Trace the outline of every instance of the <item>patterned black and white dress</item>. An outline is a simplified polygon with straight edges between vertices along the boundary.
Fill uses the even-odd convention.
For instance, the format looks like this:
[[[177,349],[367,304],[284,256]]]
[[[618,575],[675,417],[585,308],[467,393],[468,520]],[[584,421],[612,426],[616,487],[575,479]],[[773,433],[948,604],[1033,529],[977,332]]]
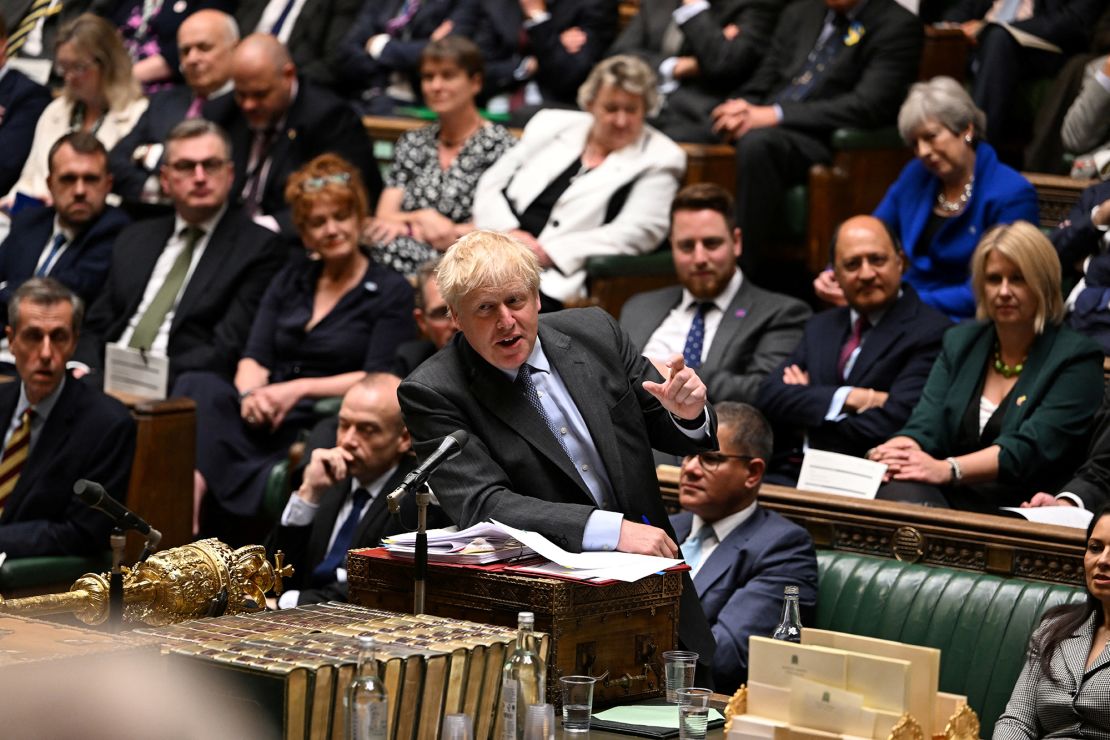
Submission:
[[[504,153],[517,142],[505,127],[495,124],[484,125],[466,140],[453,163],[445,170],[440,166],[437,147],[439,123],[402,134],[396,145],[393,165],[385,186],[403,189],[402,211],[409,212],[431,207],[457,224],[470,221],[473,198],[479,177]],[[373,245],[372,256],[377,263],[387,265],[409,277],[414,276],[419,265],[439,254],[431,245],[407,236],[401,236],[386,244]]]

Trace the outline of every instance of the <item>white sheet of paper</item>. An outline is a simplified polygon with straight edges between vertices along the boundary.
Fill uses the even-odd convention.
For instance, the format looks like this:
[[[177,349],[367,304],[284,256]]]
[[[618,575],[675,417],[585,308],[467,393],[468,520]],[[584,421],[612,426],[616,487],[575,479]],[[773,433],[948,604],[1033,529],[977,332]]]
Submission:
[[[593,552],[569,553],[538,533],[519,529],[494,521],[493,523],[542,556],[565,567],[592,571],[591,576],[598,579],[610,579],[625,582],[633,582],[681,563],[681,559],[674,559],[618,552]]]
[[[1002,507],[1002,510],[1013,512],[1033,522],[1086,529],[1093,515],[1091,511],[1073,506],[1064,505],[1060,506],[1051,506],[1024,508],[1014,507]]]
[[[821,450],[811,449],[806,451],[797,485],[797,489],[821,492],[857,498],[874,499],[887,468],[885,464],[878,463],[862,458]]]
[[[167,398],[169,363],[168,358],[141,352],[133,348],[109,343],[105,349],[105,369],[104,388],[105,392],[122,393],[149,400],[161,400]]]

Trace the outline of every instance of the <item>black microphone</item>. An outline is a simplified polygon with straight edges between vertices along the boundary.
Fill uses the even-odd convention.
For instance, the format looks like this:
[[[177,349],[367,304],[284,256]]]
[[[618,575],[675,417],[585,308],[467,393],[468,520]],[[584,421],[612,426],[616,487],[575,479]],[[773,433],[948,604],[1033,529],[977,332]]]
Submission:
[[[101,484],[85,479],[81,479],[74,484],[73,492],[80,500],[92,508],[100,510],[113,520],[121,530],[134,530],[147,537],[148,547],[154,548],[162,536],[160,532],[152,527],[141,518],[108,494]]]
[[[395,514],[399,512],[400,502],[408,492],[423,485],[434,471],[443,463],[459,454],[468,441],[469,435],[465,430],[457,430],[449,435],[445,436],[436,450],[418,467],[407,475],[404,480],[387,498],[390,512]]]

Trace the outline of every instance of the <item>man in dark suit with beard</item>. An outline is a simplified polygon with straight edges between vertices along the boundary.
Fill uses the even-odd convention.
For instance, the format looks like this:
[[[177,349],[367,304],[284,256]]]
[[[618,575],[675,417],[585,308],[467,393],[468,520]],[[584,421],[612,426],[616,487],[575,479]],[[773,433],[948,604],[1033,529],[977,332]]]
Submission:
[[[428,456],[444,436],[461,429],[471,436],[463,453],[441,465],[431,483],[446,514],[462,528],[489,518],[540,533],[567,550],[610,550],[673,557],[679,552],[658,491],[652,447],[677,455],[715,448],[715,416],[706,406],[706,387],[677,354],[660,367],[665,379],[637,351],[613,319],[598,309],[570,310],[539,317],[539,264],[529,248],[501,233],[476,231],[460,239],[445,253],[437,273],[438,283],[460,333],[401,383],[399,399],[418,454]],[[695,593],[687,581],[680,612],[679,634],[686,647],[701,654],[703,669],[712,663],[713,641]]]
[[[108,154],[95,136],[85,132],[73,132],[60,137],[49,152],[47,185],[54,204],[50,207],[26,209],[14,216],[10,232],[0,247],[0,304],[5,304],[19,285],[33,276],[51,276],[75,292],[87,303],[98,297],[109,270],[113,244],[120,230],[129,223],[128,217],[119,209],[106,205],[106,198],[112,186],[112,179],[108,171]]]
[[[174,204],[174,215],[135,223],[121,233],[114,247],[112,264],[103,293],[90,309],[86,328],[78,348],[77,358],[91,368],[102,367],[105,342],[117,343],[170,359],[170,384],[178,374],[190,370],[210,370],[231,375],[239,359],[260,299],[270,280],[284,262],[287,252],[269,231],[252,223],[242,210],[227,204],[233,177],[230,146],[223,131],[213,123],[200,119],[181,122],[169,135],[161,172],[162,186]]]
[[[225,96],[206,105],[205,116],[223,126],[231,138],[235,178],[232,195],[256,221],[290,238],[296,238],[284,193],[286,181],[290,174],[319,154],[331,152],[343,157],[362,173],[372,212],[382,189],[382,181],[372,150],[373,143],[356,115],[347,102],[299,77],[287,50],[276,38],[267,34],[253,34],[243,39],[235,50],[232,68],[234,95]]]
[[[409,433],[404,425],[397,399],[398,377],[377,372],[366,377],[345,393],[338,417],[338,427],[331,447],[312,450],[299,487],[290,497],[270,543],[270,550],[282,550],[296,571],[284,594],[270,605],[285,608],[335,599],[345,600],[347,592],[345,557],[348,549],[378,546],[382,537],[415,529],[417,515],[414,496],[404,498],[399,514],[389,514],[386,498],[415,466]],[[438,507],[429,507],[429,528],[449,525]]]

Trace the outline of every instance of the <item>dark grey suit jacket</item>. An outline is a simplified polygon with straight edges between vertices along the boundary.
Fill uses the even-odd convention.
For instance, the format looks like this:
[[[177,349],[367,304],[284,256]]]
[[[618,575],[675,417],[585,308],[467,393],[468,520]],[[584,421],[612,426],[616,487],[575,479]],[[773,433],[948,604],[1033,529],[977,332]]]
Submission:
[[[760,288],[745,276],[737,293],[727,308],[703,364],[698,373],[706,385],[712,402],[731,401],[754,403],[765,376],[791,353],[802,337],[805,323],[811,315],[811,309],[799,300]],[[682,297],[682,286],[676,285],[633,296],[623,307],[620,320],[636,348],[642,352],[651,336]],[[682,353],[682,347],[676,347],[673,352]]]
[[[397,394],[418,455],[426,458],[446,435],[462,428],[471,436],[461,454],[441,466],[430,481],[446,514],[462,528],[490,518],[540,533],[567,550],[580,551],[587,518],[598,508],[584,482],[544,421],[505,374],[482,359],[459,332],[451,342],[416,369],[401,385]],[[641,386],[643,380],[662,380],[656,371],[637,351],[612,317],[598,309],[576,309],[545,315],[540,318],[539,337],[551,365],[559,373],[585,421],[610,478],[621,511],[629,521],[646,521],[674,535],[661,500],[651,451],[653,446],[678,455],[716,447],[715,417],[710,413],[712,435],[704,441],[692,440],[677,427],[670,414]],[[714,645],[694,590],[687,579],[680,612],[680,637],[710,665]]]
[[[335,87],[337,83],[336,71],[333,60],[345,35],[350,29],[363,4],[358,0],[307,0],[295,21],[286,44],[299,73],[319,84],[329,87]],[[267,0],[238,0],[234,15],[244,36],[252,33],[257,26],[268,4]]]

